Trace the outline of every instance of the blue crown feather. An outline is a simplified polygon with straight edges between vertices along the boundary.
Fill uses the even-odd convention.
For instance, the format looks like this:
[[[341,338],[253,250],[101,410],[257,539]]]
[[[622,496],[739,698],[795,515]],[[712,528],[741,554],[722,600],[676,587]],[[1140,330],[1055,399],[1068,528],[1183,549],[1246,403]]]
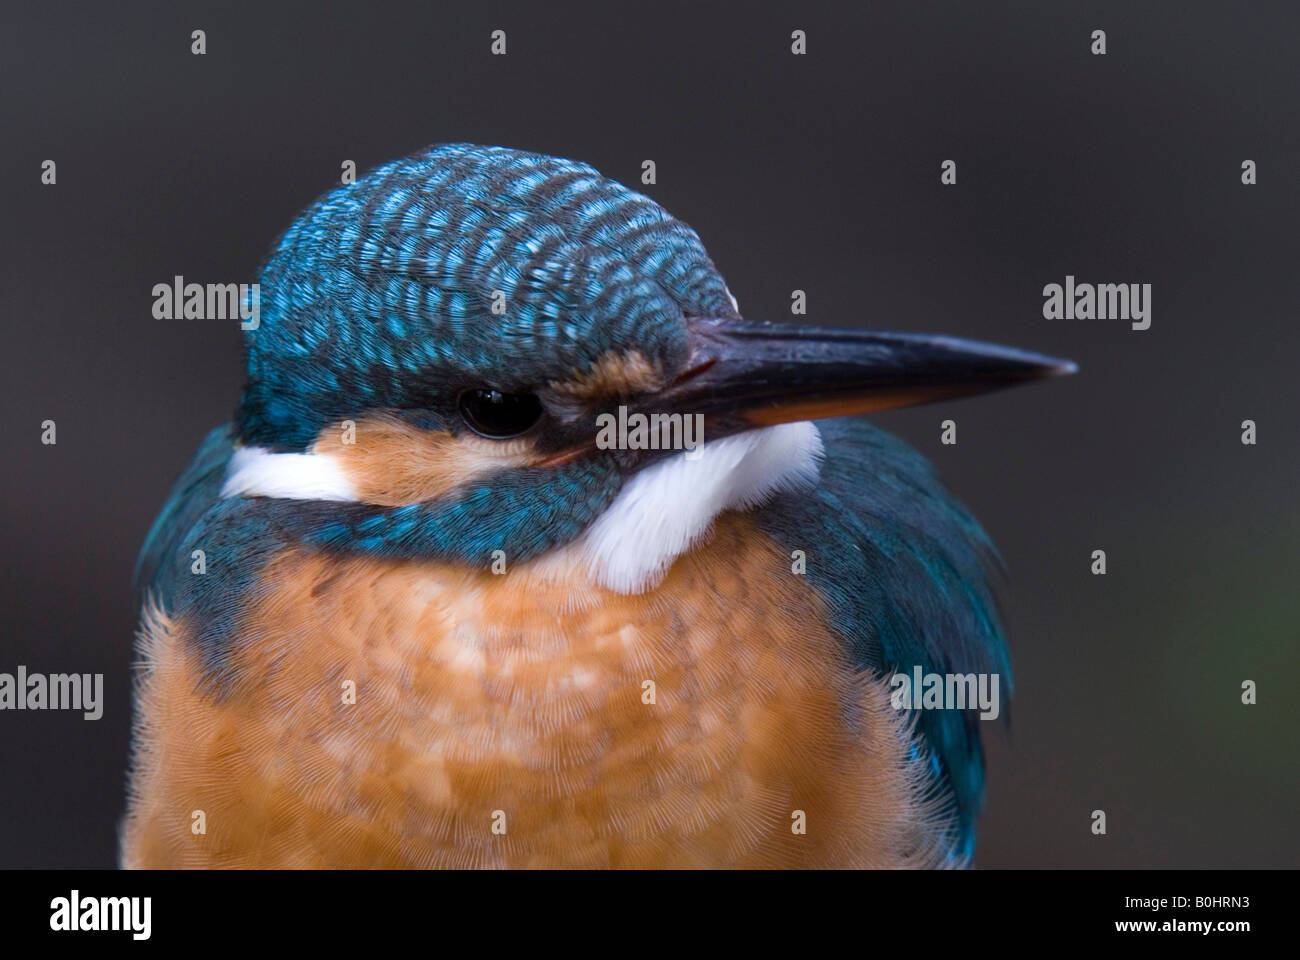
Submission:
[[[570,371],[585,371],[615,345],[634,343],[651,360],[670,370],[682,361],[687,347],[682,316],[735,316],[726,288],[694,231],[648,198],[603,177],[586,164],[503,148],[450,143],[383,166],[355,183],[337,188],[311,206],[283,236],[262,273],[261,325],[246,333],[248,383],[236,418],[243,441],[282,450],[305,450],[324,426],[366,409],[435,406],[457,390],[484,382],[503,390],[524,389]],[[494,292],[505,294],[506,312],[492,313]]]

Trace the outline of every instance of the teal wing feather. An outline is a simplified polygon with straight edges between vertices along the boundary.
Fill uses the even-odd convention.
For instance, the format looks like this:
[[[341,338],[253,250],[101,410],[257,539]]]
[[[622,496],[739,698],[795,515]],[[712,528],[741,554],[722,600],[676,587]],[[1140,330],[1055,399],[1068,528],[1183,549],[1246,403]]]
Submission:
[[[805,550],[807,575],[826,600],[832,623],[860,669],[911,674],[916,665],[927,673],[998,674],[1003,718],[1011,691],[1010,667],[995,592],[1002,566],[989,539],[970,513],[945,490],[924,458],[909,446],[857,417],[818,422],[827,452],[817,489],[785,492],[762,510],[764,527],[787,548]],[[975,823],[984,796],[984,763],[976,711],[923,710],[917,722],[935,777],[946,786],[957,817],[951,849],[955,858],[969,857],[974,847]]]
[[[233,429],[229,423],[209,432],[192,460],[176,482],[166,503],[155,519],[138,556],[133,578],[136,589],[142,594],[151,590],[166,609],[170,609],[177,569],[189,569],[188,556],[179,561],[177,553],[186,547],[190,533],[219,498],[228,462],[233,450]]]

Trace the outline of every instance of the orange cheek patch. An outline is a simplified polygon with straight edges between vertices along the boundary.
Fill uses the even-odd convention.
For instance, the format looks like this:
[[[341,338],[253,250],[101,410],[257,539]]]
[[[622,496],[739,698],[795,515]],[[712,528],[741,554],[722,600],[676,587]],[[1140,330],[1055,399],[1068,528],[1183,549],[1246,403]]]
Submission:
[[[562,397],[579,402],[628,396],[656,391],[664,385],[664,377],[661,371],[639,351],[633,350],[623,354],[612,350],[606,353],[589,369],[566,381],[554,381],[548,385],[550,390]]]
[[[323,430],[312,451],[333,458],[345,472],[363,502],[386,506],[397,506],[439,499],[454,489],[494,471],[529,466],[539,459],[533,455],[531,440],[495,441],[469,435],[455,436],[447,432],[422,429],[393,416],[380,415],[357,419],[353,432],[336,425]]]

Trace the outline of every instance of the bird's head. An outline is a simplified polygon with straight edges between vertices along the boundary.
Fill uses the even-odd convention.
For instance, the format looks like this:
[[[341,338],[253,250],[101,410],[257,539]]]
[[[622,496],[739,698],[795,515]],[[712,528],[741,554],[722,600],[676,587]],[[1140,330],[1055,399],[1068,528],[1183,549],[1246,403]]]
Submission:
[[[645,585],[723,509],[814,478],[821,444],[810,420],[977,393],[1066,371],[1069,365],[1043,356],[950,338],[757,323],[744,320],[695,232],[651,201],[580,163],[503,148],[441,145],[387,165],[315,202],[282,238],[261,275],[261,322],[246,333],[247,381],[236,418],[239,448],[230,465],[224,494],[313,501],[314,538],[333,547],[484,562],[496,549],[523,560],[583,537],[593,567],[606,585],[632,590]]]

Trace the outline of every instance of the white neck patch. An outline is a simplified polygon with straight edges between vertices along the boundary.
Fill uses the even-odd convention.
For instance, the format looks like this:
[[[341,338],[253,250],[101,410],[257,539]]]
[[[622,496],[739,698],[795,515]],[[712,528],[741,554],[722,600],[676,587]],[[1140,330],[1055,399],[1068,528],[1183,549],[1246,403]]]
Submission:
[[[576,563],[596,584],[621,593],[639,593],[658,585],[674,560],[706,533],[716,516],[726,509],[753,507],[781,490],[814,485],[819,474],[823,449],[820,434],[813,422],[799,422],[745,432],[701,445],[694,460],[680,452],[631,476],[609,507],[575,540],[552,551],[535,563],[541,573],[553,563],[559,569]]]
[[[818,477],[823,449],[819,430],[808,421],[748,431],[701,445],[687,460],[687,451],[678,452],[632,475],[609,506],[576,540],[551,550],[530,565],[531,570],[544,576],[579,570],[593,583],[621,593],[639,593],[658,585],[675,559],[701,538],[721,511],[755,506],[782,490],[813,485]],[[259,447],[238,448],[231,457],[221,494],[223,498],[242,496],[305,500],[358,501],[356,488],[335,458],[323,454],[274,453]]]

